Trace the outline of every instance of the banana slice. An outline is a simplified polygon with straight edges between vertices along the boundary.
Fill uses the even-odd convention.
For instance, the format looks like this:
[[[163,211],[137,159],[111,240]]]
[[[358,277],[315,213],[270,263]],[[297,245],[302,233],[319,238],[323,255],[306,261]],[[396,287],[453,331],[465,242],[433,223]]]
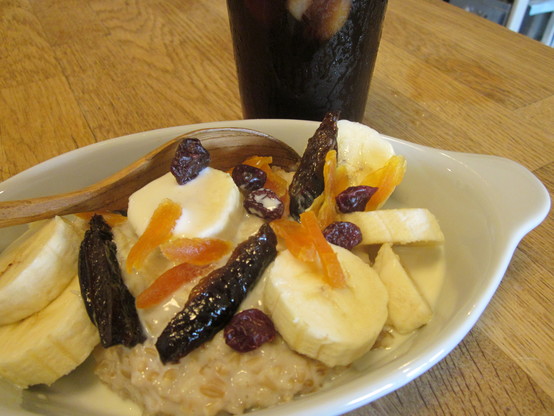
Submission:
[[[444,236],[437,220],[429,210],[422,208],[406,208],[400,209],[379,210],[362,212],[355,212],[341,215],[341,220],[351,222],[358,225],[362,233],[362,245],[391,243],[392,244],[439,244],[444,242]]]
[[[81,236],[77,229],[60,217],[56,217],[41,224],[31,226],[28,231],[10,245],[0,256],[0,325],[10,324],[27,317],[39,311],[59,295],[75,275],[77,268],[78,253]]]
[[[387,161],[395,154],[391,144],[382,138],[380,134],[375,130],[363,124],[340,119],[337,124],[338,129],[337,142],[338,155],[337,153],[338,163],[346,167],[350,186],[359,185],[367,174],[384,166]]]
[[[61,294],[45,308],[39,312],[21,321],[0,327],[0,376],[14,384],[22,388],[37,384],[51,384],[59,378],[73,370],[86,359],[99,341],[98,333],[95,326],[91,322],[86,312],[80,293],[78,278],[74,275],[73,279]]]
[[[429,322],[432,316],[432,309],[423,297],[414,283],[402,265],[398,256],[393,250],[390,244],[384,244],[380,249],[375,259],[374,268],[387,289],[389,296],[387,324],[391,326],[402,334],[407,334],[419,328]]]
[[[228,173],[207,167],[203,170],[198,177],[184,185],[179,185],[170,172],[151,182],[130,196],[128,210],[128,219],[139,236],[144,232],[154,211],[163,200],[167,198],[181,205],[182,213],[173,230],[174,237],[211,237],[232,240],[237,226],[243,214],[241,194],[239,190]]]
[[[339,365],[348,365],[368,351],[374,343],[381,331],[386,320],[388,295],[376,272],[358,257],[347,250],[333,245],[345,273],[347,287],[339,289],[335,289],[326,284],[317,270],[293,257],[288,250],[279,253],[267,277],[263,297],[265,306],[279,333],[293,350],[318,360],[331,367]]]

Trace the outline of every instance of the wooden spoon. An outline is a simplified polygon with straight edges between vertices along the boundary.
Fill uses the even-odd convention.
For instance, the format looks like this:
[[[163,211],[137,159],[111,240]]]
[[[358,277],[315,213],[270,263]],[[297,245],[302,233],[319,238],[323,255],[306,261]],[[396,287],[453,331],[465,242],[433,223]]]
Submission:
[[[162,145],[135,162],[116,173],[97,183],[76,191],[50,196],[14,201],[0,202],[0,228],[73,213],[106,210],[126,209],[129,196],[134,192],[153,180],[168,172],[179,142],[185,138],[198,138],[210,153],[211,157],[210,166],[222,170],[228,170],[251,156],[273,156],[273,163],[288,170],[293,169],[300,159],[299,155],[290,147],[281,141],[263,133],[243,128],[214,128],[193,131],[177,137]]]

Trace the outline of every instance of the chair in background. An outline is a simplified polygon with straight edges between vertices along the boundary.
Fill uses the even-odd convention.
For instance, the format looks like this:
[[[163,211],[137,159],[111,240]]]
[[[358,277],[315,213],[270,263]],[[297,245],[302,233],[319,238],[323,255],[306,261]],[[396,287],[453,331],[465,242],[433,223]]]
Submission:
[[[520,31],[523,21],[528,12],[529,16],[533,16],[545,13],[552,13],[549,19],[545,29],[542,35],[541,42],[553,47],[554,37],[554,0],[514,0],[506,25],[511,30],[518,32]]]

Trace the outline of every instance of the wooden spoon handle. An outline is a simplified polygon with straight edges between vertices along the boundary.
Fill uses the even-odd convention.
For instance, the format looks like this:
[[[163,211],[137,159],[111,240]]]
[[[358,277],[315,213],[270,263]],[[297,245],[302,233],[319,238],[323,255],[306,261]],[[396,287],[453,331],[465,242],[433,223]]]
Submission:
[[[151,152],[147,155],[109,177],[99,182],[79,190],[61,194],[22,200],[0,202],[0,228],[50,218],[56,215],[65,215],[73,213],[101,210],[126,209],[128,198],[133,192],[152,180],[167,172],[168,166],[166,158],[175,153],[178,141],[174,139]]]
[[[194,131],[180,136],[155,149],[140,159],[111,176],[101,181],[80,190],[56,195],[15,201],[0,202],[0,228],[73,213],[106,210],[126,209],[129,196],[134,192],[153,180],[167,173],[179,142],[185,138],[198,138],[211,155],[211,166],[218,169],[227,170],[240,163],[248,157],[256,155],[263,156],[272,156],[274,163],[287,169],[292,169],[299,160],[298,154],[291,148],[282,142],[265,134],[246,129],[234,128],[219,128]]]

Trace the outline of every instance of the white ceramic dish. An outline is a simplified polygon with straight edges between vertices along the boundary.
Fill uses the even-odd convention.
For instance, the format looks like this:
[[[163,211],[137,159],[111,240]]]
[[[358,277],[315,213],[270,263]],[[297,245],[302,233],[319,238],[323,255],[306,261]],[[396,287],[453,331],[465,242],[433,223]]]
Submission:
[[[457,345],[477,321],[501,281],[515,249],[521,238],[544,219],[550,209],[550,199],[543,185],[526,169],[517,163],[498,157],[456,153],[428,148],[386,136],[397,152],[405,156],[408,162],[407,175],[389,202],[391,206],[427,207],[437,216],[446,237],[446,278],[431,323],[419,331],[406,347],[384,356],[382,360],[347,374],[337,383],[317,393],[277,407],[255,412],[256,416],[297,415],[333,415],[342,414],[376,399],[402,386],[420,375],[439,361]],[[11,178],[0,184],[0,200],[10,200],[55,193],[77,189],[101,179],[127,165],[163,142],[187,131],[208,127],[238,126],[261,130],[285,141],[301,153],[307,140],[319,124],[314,122],[282,120],[248,120],[200,124],[163,129],[121,137],[76,150],[49,160]],[[0,385],[0,414],[8,416],[38,415],[75,416],[131,416],[140,414],[135,405],[121,400],[94,379],[90,361],[49,388],[38,387],[25,392],[21,398],[8,388]],[[0,231],[0,250],[21,230],[19,226]]]

